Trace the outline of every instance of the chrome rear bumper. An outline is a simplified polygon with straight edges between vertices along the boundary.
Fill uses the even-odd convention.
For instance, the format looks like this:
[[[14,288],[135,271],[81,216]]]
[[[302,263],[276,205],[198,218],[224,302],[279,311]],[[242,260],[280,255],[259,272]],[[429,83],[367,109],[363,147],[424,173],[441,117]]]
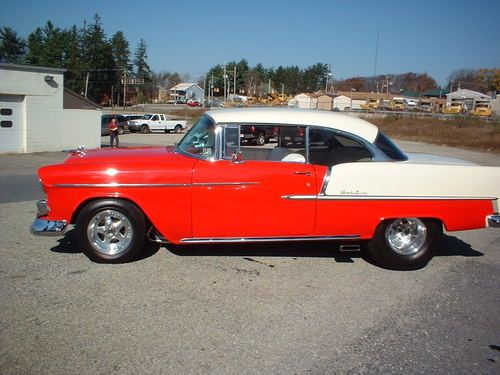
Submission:
[[[488,227],[499,228],[500,228],[500,215],[490,215],[487,217],[487,221]]]
[[[30,230],[31,234],[39,236],[57,236],[64,235],[67,228],[67,224],[65,220],[59,221],[48,220],[41,218],[49,213],[50,209],[48,205],[46,200],[40,200],[36,202],[37,210],[37,217],[32,224]]]

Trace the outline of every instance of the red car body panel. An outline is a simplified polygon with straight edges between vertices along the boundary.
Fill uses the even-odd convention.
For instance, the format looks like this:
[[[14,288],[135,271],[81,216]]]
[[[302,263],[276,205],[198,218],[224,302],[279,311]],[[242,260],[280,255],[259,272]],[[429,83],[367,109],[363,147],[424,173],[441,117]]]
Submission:
[[[345,199],[341,197],[325,199],[320,194],[327,167],[296,163],[280,163],[278,169],[273,161],[246,161],[238,164],[227,160],[208,161],[185,156],[168,147],[148,147],[111,151],[89,151],[85,157],[71,156],[62,164],[44,167],[39,170],[51,209],[46,219],[73,222],[80,207],[90,200],[102,198],[123,198],[135,203],[163,236],[173,243],[192,238],[312,237],[351,236],[366,239],[371,238],[378,224],[385,219],[401,217],[434,218],[442,222],[448,231],[484,228],[486,216],[494,213],[491,199],[455,199],[449,200],[421,199]],[[303,196],[303,199],[288,199],[289,196]]]

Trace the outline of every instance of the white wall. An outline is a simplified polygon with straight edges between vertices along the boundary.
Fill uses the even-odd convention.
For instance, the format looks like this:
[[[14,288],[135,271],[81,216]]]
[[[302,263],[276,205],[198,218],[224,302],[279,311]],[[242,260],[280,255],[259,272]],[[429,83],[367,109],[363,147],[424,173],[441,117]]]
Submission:
[[[93,148],[99,148],[101,145],[101,110],[91,110],[65,109],[63,112],[60,145],[61,149],[73,149],[83,145],[88,149]]]
[[[24,98],[23,105],[23,147],[18,151],[30,153],[34,152],[57,151],[74,148],[84,144],[87,148],[96,148],[101,146],[100,131],[100,121],[101,111],[97,110],[63,109],[64,81],[63,70],[59,69],[44,68],[3,64],[0,68],[0,95],[17,95]],[[0,152],[8,152],[8,147],[3,147],[0,142]],[[47,81],[45,77],[50,75],[54,79]]]

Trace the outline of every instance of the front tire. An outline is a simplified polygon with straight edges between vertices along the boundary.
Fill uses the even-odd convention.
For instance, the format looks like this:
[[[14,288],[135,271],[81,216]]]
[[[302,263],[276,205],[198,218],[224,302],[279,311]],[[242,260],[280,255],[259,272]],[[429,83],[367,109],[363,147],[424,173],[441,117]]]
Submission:
[[[145,125],[142,125],[140,129],[141,133],[150,133],[150,129],[149,126],[144,124]]]
[[[388,220],[380,223],[375,232],[373,239],[368,242],[366,250],[369,256],[382,267],[395,270],[410,270],[422,268],[431,260],[434,254],[434,248],[440,237],[442,232],[441,224],[435,221],[408,217],[410,218],[400,218]]]
[[[91,202],[83,208],[76,219],[75,228],[76,241],[82,250],[91,260],[102,263],[119,263],[126,262],[136,257],[144,246],[146,230],[146,223],[143,213],[134,205],[126,201],[115,199],[104,199]]]

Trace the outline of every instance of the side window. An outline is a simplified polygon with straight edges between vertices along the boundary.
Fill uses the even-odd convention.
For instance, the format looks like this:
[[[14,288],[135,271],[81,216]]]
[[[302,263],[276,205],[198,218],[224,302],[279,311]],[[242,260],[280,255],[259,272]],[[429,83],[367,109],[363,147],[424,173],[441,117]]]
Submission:
[[[223,138],[223,158],[231,158],[232,155],[237,153],[239,150],[240,139],[239,141],[240,133],[239,126],[233,125],[229,125],[225,127]]]
[[[154,121],[159,121],[159,119],[158,115],[154,115],[151,120]]]
[[[339,134],[331,130],[325,129],[319,129],[311,128],[309,132],[309,149],[310,163],[315,164],[329,166],[344,163],[372,160],[372,154],[360,143],[356,140],[345,135]]]

